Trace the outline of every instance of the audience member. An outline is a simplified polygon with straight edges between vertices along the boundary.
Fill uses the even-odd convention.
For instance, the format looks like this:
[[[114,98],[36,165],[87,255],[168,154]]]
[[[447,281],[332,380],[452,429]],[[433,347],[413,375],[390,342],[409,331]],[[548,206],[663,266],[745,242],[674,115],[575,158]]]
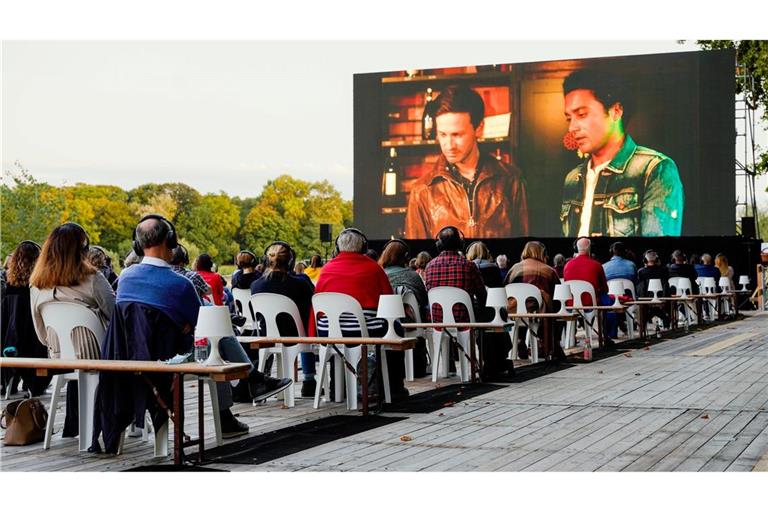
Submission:
[[[574,258],[567,262],[563,272],[565,280],[581,280],[589,282],[594,288],[598,305],[609,305],[613,303],[608,294],[607,282],[603,266],[590,256],[591,241],[587,238],[579,238],[576,244],[577,254]],[[611,348],[614,344],[613,339],[617,337],[618,331],[618,316],[614,313],[609,313],[604,317],[607,338],[605,345]],[[591,305],[591,298],[583,295],[582,302],[586,305]]]
[[[713,259],[711,255],[707,253],[701,254],[700,262],[697,262],[694,266],[697,276],[701,278],[708,277],[714,278],[716,283],[720,277],[720,270],[713,263]]]
[[[720,277],[728,277],[730,284],[730,289],[735,291],[734,282],[734,278],[735,272],[733,268],[729,265],[727,257],[722,253],[718,253],[715,258],[715,264],[720,272]]]
[[[502,286],[503,278],[501,277],[499,267],[493,261],[489,250],[485,244],[479,240],[470,244],[467,250],[467,259],[475,264],[480,271],[485,286],[491,288],[497,288]]]
[[[545,312],[555,312],[553,300],[555,285],[560,284],[560,279],[554,269],[547,264],[546,246],[542,243],[537,241],[531,241],[526,243],[521,254],[521,261],[512,266],[503,284],[518,283],[525,283],[535,285],[541,292]],[[561,329],[554,329],[554,338],[555,356],[561,359],[566,357],[560,346]],[[527,359],[527,348],[524,342],[524,334],[519,337],[518,354],[523,359]],[[530,297],[526,304],[526,311],[531,312],[539,311],[540,304]],[[507,310],[511,313],[516,313],[517,307],[514,299],[510,299]]]
[[[644,266],[638,270],[638,283],[636,289],[636,293],[638,297],[650,297],[654,294],[648,291],[648,284],[651,279],[660,279],[662,286],[662,291],[660,296],[669,296],[669,275],[668,268],[661,264],[658,254],[653,250],[647,250],[643,258]],[[668,328],[670,324],[670,318],[664,306],[657,308],[651,308],[649,312],[649,317],[658,316],[663,322],[665,327]]]
[[[325,264],[318,280],[315,292],[338,292],[352,296],[362,305],[368,332],[370,337],[380,337],[386,333],[386,322],[382,319],[375,318],[380,294],[394,294],[385,271],[368,255],[367,240],[364,234],[355,228],[347,228],[340,233],[336,240],[337,254],[332,260]],[[389,379],[393,400],[408,397],[408,391],[404,386],[404,360],[402,351],[386,351]],[[344,336],[354,336],[360,333],[359,327],[355,318],[343,316],[341,326]],[[323,316],[318,319],[310,318],[310,332],[323,336],[327,335],[328,327],[327,317]]]
[[[559,253],[553,257],[553,266],[559,278],[563,279],[563,272],[566,261],[565,256]]]
[[[427,290],[440,286],[451,286],[466,290],[472,299],[476,321],[490,320],[492,315],[485,308],[487,293],[479,268],[460,254],[464,247],[464,241],[458,229],[452,226],[447,226],[440,230],[435,244],[440,254],[428,263],[425,272],[425,283]],[[513,367],[505,362],[510,346],[509,336],[505,335],[500,339],[487,339],[483,346],[483,380],[493,380],[506,377],[506,371],[513,371]],[[464,306],[456,304],[453,308],[454,319],[458,322],[469,322],[469,315]],[[433,306],[431,313],[434,322],[442,322],[443,313],[438,306]]]
[[[205,301],[205,298],[211,294],[211,288],[199,273],[192,270],[188,270],[185,265],[189,264],[189,258],[187,250],[183,245],[179,243],[173,248],[170,262],[171,268],[176,273],[185,277],[191,281],[194,286],[196,292],[201,301]]]
[[[609,261],[603,264],[603,268],[607,280],[618,279],[625,279],[629,280],[636,285],[637,277],[637,268],[634,262],[627,258],[627,252],[625,246],[622,242],[616,242],[611,245],[611,257]]]
[[[693,294],[699,294],[699,289],[698,285],[696,282],[697,274],[695,269],[692,264],[687,263],[685,254],[680,250],[675,250],[672,254],[673,263],[669,265],[669,277],[684,277],[690,280]]]
[[[507,255],[501,254],[496,257],[496,263],[499,268],[501,280],[504,281],[509,270],[509,261]]]
[[[48,358],[48,352],[45,345],[40,342],[34,327],[30,303],[29,279],[36,261],[41,251],[40,245],[32,241],[22,241],[13,251],[8,262],[7,279],[7,286],[2,296],[0,331],[0,339],[2,343],[2,353],[4,357],[27,357]],[[50,382],[52,377],[37,377],[34,370],[1,368],[2,388],[1,394],[5,394],[7,385],[11,387],[11,393],[15,393],[19,378],[23,379],[23,389],[29,391],[32,396],[42,395]]]
[[[310,259],[310,265],[303,272],[309,277],[313,284],[316,283],[322,270],[323,262],[321,256],[315,253]]]
[[[224,305],[224,284],[220,275],[213,270],[214,263],[210,255],[206,253],[201,253],[195,260],[192,267],[208,284],[212,290],[209,296],[213,305]]]
[[[292,259],[291,247],[283,242],[274,242],[266,249],[267,267],[263,275],[252,283],[250,288],[251,294],[264,293],[274,293],[286,296],[296,304],[304,326],[309,324],[313,286],[304,279],[293,275],[289,272]],[[314,352],[301,352],[301,362],[303,377],[301,392],[302,397],[313,397],[315,390],[315,361]],[[298,336],[298,331],[290,315],[282,314],[277,316],[277,324],[281,336]],[[261,335],[265,334],[263,320],[259,315],[259,328]]]
[[[232,287],[234,288],[250,290],[252,284],[262,276],[262,273],[256,270],[258,260],[253,252],[245,250],[239,252],[235,258],[235,263],[238,269],[231,275]]]
[[[420,251],[417,255],[414,262],[416,271],[423,280],[425,279],[425,270],[427,265],[431,261],[432,257],[429,252],[425,251]]]
[[[104,249],[99,246],[91,246],[87,256],[90,263],[102,273],[112,287],[114,288],[114,284],[118,276],[113,270],[111,263],[111,259]]]

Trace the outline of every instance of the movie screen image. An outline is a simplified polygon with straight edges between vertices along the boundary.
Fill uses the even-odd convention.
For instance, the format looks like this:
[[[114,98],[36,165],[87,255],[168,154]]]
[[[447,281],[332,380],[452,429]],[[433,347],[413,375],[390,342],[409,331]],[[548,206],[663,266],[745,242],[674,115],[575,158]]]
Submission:
[[[556,237],[597,236],[691,236],[734,235],[733,205],[735,178],[733,51],[713,51],[507,64],[470,65],[462,67],[360,74],[354,75],[354,223],[372,238],[432,239],[442,226],[455,225],[469,238]]]

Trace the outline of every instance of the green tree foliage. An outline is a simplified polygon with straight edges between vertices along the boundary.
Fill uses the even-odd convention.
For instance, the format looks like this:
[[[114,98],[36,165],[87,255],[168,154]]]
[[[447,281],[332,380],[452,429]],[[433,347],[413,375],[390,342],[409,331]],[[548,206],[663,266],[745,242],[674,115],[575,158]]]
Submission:
[[[706,50],[734,49],[736,53],[736,60],[740,67],[735,73],[736,87],[736,94],[744,93],[749,107],[755,109],[762,106],[763,112],[762,120],[765,126],[768,127],[768,40],[741,40],[737,41],[725,40],[700,40],[696,43]],[[768,173],[768,152],[763,152],[762,148],[758,148],[758,153],[755,169],[758,174]],[[744,76],[751,76],[752,80],[745,80]]]
[[[180,236],[184,237],[204,252],[208,252],[218,264],[231,262],[233,257],[239,250],[239,246],[235,240],[235,236],[240,226],[240,212],[236,204],[224,193],[218,194],[208,194],[202,197],[197,204],[186,210],[179,210],[175,223]]]
[[[0,186],[0,221],[2,225],[0,231],[0,252],[3,258],[22,240],[31,240],[42,243],[52,229],[60,223],[64,206],[64,196],[54,187],[37,181],[18,162],[16,172],[8,171],[3,173],[3,182]]]
[[[324,250],[319,240],[319,223],[333,224],[333,232],[337,233],[352,222],[352,201],[344,201],[332,185],[326,181],[312,183],[283,175],[266,184],[263,190],[243,222],[241,235],[246,247],[257,253],[263,251],[267,244],[275,240],[287,241],[296,250],[298,258],[305,258],[314,253],[323,253]]]

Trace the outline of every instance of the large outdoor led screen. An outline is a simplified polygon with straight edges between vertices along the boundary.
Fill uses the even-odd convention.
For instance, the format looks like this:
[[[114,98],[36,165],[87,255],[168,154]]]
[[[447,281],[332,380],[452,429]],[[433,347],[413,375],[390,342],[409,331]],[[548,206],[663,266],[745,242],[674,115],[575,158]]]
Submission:
[[[619,236],[734,235],[734,55],[730,50],[514,64],[469,65],[464,67],[360,74],[354,76],[354,222],[372,238],[429,239],[444,225],[457,225],[467,238]]]

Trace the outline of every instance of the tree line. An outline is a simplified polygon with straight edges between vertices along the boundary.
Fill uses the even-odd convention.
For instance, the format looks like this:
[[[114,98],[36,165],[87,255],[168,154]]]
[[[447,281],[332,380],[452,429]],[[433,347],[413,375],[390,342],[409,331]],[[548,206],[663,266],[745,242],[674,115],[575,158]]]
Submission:
[[[138,219],[146,213],[159,213],[174,222],[181,243],[187,247],[191,258],[206,251],[220,264],[229,264],[240,249],[248,249],[258,254],[271,240],[287,241],[296,250],[298,258],[305,258],[315,253],[324,254],[324,249],[319,239],[319,223],[332,224],[334,234],[352,224],[352,201],[344,200],[339,193],[328,181],[310,182],[283,175],[268,182],[257,197],[232,197],[223,192],[202,194],[185,183],[148,183],[129,190],[110,185],[94,185],[82,183],[58,187],[37,180],[18,163],[16,170],[3,172],[4,178],[0,188],[1,211],[0,254],[4,258],[21,240],[33,240],[41,244],[52,229],[64,222],[72,221],[82,225],[89,234],[92,245],[102,246],[119,263],[130,250],[133,231]]]

